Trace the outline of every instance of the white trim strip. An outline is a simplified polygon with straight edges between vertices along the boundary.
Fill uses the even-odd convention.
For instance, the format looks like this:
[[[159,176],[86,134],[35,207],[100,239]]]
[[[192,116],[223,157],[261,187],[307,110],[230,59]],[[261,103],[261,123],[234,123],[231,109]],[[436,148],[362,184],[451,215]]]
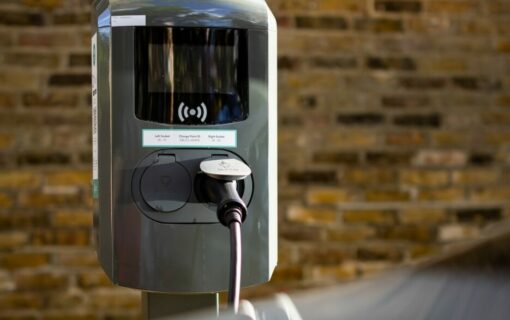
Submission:
[[[268,134],[269,138],[268,145],[268,159],[269,205],[269,264],[270,274],[277,265],[278,249],[277,243],[278,241],[278,157],[278,152],[277,143],[278,139],[277,118],[278,115],[277,108],[277,27],[276,20],[269,7],[267,7],[268,25],[268,123]]]

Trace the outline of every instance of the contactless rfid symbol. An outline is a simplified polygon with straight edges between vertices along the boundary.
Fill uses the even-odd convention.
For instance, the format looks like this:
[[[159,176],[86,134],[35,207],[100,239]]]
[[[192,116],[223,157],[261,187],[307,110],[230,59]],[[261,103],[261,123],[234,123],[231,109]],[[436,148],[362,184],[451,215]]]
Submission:
[[[206,104],[202,102],[200,105],[195,108],[191,108],[185,105],[182,101],[178,108],[178,113],[179,119],[183,122],[190,117],[195,117],[201,121],[203,123],[204,123],[207,116],[207,109]]]

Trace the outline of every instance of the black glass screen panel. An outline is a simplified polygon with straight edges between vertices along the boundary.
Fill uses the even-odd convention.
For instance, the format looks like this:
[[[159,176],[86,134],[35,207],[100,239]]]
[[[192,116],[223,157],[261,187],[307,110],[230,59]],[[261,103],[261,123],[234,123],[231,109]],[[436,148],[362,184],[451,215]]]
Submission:
[[[245,120],[248,116],[248,91],[247,36],[246,30],[208,28],[146,27],[135,29],[135,113],[139,119],[161,123],[174,124],[208,125],[229,123]]]

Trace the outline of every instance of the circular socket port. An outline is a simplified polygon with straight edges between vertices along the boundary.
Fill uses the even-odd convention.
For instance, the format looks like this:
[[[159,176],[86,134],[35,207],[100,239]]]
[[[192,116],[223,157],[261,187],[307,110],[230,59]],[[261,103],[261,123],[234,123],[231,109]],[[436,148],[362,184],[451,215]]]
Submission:
[[[145,170],[141,179],[140,185],[141,194],[146,204],[156,211],[161,212],[171,212],[179,209],[185,205],[189,198],[191,193],[191,179],[187,170],[171,156],[159,156],[156,162]]]

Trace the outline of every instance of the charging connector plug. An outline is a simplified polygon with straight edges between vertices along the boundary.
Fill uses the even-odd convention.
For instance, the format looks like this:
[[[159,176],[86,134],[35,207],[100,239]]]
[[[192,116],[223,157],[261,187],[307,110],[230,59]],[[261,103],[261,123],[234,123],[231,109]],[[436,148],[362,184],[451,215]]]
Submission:
[[[207,177],[203,184],[202,191],[209,200],[217,204],[217,215],[219,222],[230,229],[230,278],[228,302],[236,314],[238,310],[241,278],[242,253],[241,234],[241,226],[247,215],[247,209],[246,205],[237,192],[237,181],[245,179],[251,174],[251,170],[247,165],[240,161],[235,159],[218,159],[216,160],[205,160],[201,162],[200,169]]]
[[[237,189],[237,182],[235,181],[218,180],[209,176],[202,181],[202,192],[204,192],[207,199],[211,202],[217,204],[217,217],[220,223],[227,227],[228,227],[232,218],[231,215],[232,210],[235,210],[239,216],[240,224],[246,219],[247,210],[246,205],[239,195]]]

